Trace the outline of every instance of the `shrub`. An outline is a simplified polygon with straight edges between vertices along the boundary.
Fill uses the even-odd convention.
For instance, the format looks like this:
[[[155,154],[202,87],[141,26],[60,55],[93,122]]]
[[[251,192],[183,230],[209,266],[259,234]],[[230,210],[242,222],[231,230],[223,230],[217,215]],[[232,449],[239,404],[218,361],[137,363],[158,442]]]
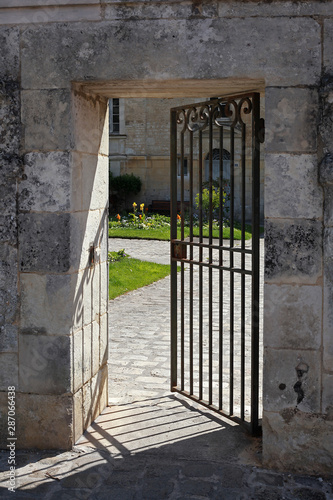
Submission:
[[[213,213],[219,210],[220,202],[220,188],[213,184],[212,193],[212,207]],[[209,189],[205,186],[202,191],[202,208],[207,217],[208,215],[210,206],[209,195]],[[229,212],[229,206],[228,208],[227,203],[230,199],[229,183],[226,180],[224,185],[222,193],[223,193],[222,205],[224,208],[224,212],[227,213]],[[201,194],[197,193],[195,199],[197,209],[201,208],[200,207],[200,195]]]
[[[110,198],[110,205],[117,206],[121,206],[127,201],[129,197],[137,194],[141,191],[142,183],[141,178],[132,174],[126,174],[117,176],[113,176],[110,172],[109,184]]]

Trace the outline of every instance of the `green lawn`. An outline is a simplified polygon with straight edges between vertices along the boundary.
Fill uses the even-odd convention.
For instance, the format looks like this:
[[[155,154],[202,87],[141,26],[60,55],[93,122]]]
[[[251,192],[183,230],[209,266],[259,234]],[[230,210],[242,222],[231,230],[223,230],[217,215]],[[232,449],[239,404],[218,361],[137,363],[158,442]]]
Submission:
[[[109,263],[109,299],[113,299],[118,296],[147,285],[159,280],[170,274],[170,265],[165,265],[148,262],[126,257],[123,257],[118,260]],[[115,254],[113,251],[109,253]]]
[[[170,227],[161,227],[146,229],[126,227],[120,227],[109,227],[109,237],[128,238],[145,239],[166,240],[170,240]],[[230,239],[230,228],[228,227],[223,229],[223,239]],[[234,240],[241,240],[241,233],[240,229],[234,228]],[[247,240],[251,238],[251,227],[246,225],[245,239]],[[219,238],[219,229],[213,229],[213,238]],[[209,237],[209,230],[204,228],[203,235],[205,237]],[[189,227],[184,228],[185,237],[189,237]],[[194,236],[199,236],[199,228],[194,227]],[[177,232],[178,239],[180,237],[180,227]]]

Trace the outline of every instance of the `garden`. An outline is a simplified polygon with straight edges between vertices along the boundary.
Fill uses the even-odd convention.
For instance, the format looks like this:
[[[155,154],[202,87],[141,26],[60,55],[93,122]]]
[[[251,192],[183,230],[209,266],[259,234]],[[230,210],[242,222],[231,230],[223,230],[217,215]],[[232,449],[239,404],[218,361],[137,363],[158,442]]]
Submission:
[[[133,203],[133,212],[126,213],[121,215],[119,213],[109,217],[109,237],[147,239],[166,240],[170,240],[170,216],[162,215],[155,213],[149,213],[142,203],[137,211],[137,204]],[[220,225],[218,219],[214,218],[212,224],[212,238],[219,238],[220,230]],[[223,221],[223,239],[230,239],[231,229],[228,220]],[[193,214],[193,235],[199,237],[199,215]],[[235,240],[241,240],[241,224],[235,223],[233,229],[233,236]],[[184,227],[184,234],[187,238],[190,233],[190,218],[186,214],[183,221]],[[203,225],[203,237],[209,237],[209,223],[206,216]],[[245,240],[251,239],[251,227],[246,224],[245,231]],[[180,238],[181,226],[181,217],[178,213],[177,218],[178,232],[177,236]]]
[[[143,239],[170,240],[170,216],[150,212],[144,203],[138,204],[134,202],[131,210],[125,211],[126,198],[129,194],[136,195],[140,192],[141,182],[139,178],[126,174],[115,178],[111,176],[110,191],[109,237]],[[117,252],[109,252],[109,298],[112,299],[118,296],[156,281],[170,274],[170,266],[153,263],[130,258],[123,249]],[[212,238],[219,238],[221,230],[223,239],[230,239],[231,234],[236,241],[242,238],[241,225],[236,222],[231,229],[228,217],[230,195],[227,183],[222,190],[222,202],[225,216],[221,226],[217,216],[220,204],[220,190],[218,185],[214,185],[211,197],[208,187],[204,185],[201,195],[197,194],[195,198],[195,205],[197,212],[201,205],[203,218],[202,236],[206,238],[210,236],[209,219],[208,215],[211,207],[213,213],[212,230]],[[190,216],[186,213],[182,219],[179,213],[177,219],[177,237],[181,238],[181,229],[183,225],[185,238],[190,235]],[[199,216],[195,212],[192,217],[193,229],[193,236],[200,237]],[[244,236],[246,240],[251,239],[251,226],[246,225]]]

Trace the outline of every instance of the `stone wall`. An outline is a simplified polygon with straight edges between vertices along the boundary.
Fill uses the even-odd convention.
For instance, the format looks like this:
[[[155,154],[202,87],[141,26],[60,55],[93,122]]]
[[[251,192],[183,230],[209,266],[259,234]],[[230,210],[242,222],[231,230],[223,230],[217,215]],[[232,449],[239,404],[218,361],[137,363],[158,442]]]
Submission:
[[[0,61],[1,218],[1,272],[0,291],[1,351],[0,395],[2,427],[6,422],[6,389],[9,384],[17,387],[18,433],[20,447],[68,447],[106,403],[105,379],[106,363],[106,238],[107,134],[106,97],[196,97],[252,90],[265,91],[266,126],[265,173],[266,254],[264,340],[265,345],[263,447],[265,465],[310,472],[331,472],[333,464],[332,271],[332,100],[333,49],[332,45],[333,1],[296,2],[279,0],[271,2],[229,1],[126,2],[106,0],[54,1],[55,6],[41,7],[37,1],[0,1],[0,37],[2,50]],[[89,248],[94,245],[95,265],[89,264]]]

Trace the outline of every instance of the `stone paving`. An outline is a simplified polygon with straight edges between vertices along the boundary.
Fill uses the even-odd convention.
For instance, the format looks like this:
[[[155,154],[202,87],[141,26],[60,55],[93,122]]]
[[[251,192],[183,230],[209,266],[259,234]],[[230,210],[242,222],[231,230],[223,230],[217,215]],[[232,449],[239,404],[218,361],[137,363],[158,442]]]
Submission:
[[[0,452],[0,498],[70,500],[74,499],[109,500],[180,500],[184,499],[249,500],[333,500],[333,478],[324,478],[265,470],[261,465],[261,438],[252,438],[237,425],[169,390],[169,277],[159,282],[110,301],[110,405],[81,438],[72,451],[62,453],[49,451],[39,452],[17,451],[16,493],[8,492],[8,452]],[[169,243],[121,241],[119,247],[136,257],[168,262]]]

